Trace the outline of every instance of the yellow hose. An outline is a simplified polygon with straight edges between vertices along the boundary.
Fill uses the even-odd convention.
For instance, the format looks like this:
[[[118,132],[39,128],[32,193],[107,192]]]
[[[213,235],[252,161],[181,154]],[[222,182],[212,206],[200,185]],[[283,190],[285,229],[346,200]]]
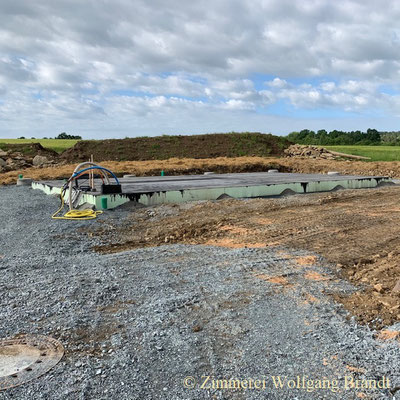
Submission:
[[[61,216],[56,216],[63,210],[64,206],[64,202],[63,193],[60,194],[61,201],[61,205],[59,209],[52,215],[52,219],[74,220],[87,220],[96,218],[98,214],[104,213],[101,211],[96,211],[88,209],[89,210],[78,210],[74,209],[70,210],[63,215]]]

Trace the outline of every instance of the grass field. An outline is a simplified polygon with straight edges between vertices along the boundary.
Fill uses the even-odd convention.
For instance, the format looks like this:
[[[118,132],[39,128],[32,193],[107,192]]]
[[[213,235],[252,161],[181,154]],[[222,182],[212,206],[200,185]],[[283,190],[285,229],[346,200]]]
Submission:
[[[51,149],[59,153],[73,146],[78,140],[64,139],[0,139],[0,147],[1,143],[10,144],[36,143],[40,143],[43,147]]]
[[[355,145],[353,146],[324,146],[328,149],[349,154],[357,155],[361,156],[370,157],[372,161],[400,161],[400,146],[359,146]]]

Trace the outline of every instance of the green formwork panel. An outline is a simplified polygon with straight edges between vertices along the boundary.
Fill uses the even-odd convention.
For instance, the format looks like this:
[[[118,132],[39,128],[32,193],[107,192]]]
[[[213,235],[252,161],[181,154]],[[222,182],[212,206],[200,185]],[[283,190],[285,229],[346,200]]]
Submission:
[[[330,191],[338,187],[349,189],[372,188],[377,187],[378,183],[376,179],[355,181],[349,180],[342,180],[327,182],[311,182],[302,184],[300,183],[290,183],[271,185],[248,186],[242,187],[208,188],[206,189],[194,189],[178,191],[174,191],[156,192],[151,195],[143,194],[135,200],[146,205],[154,205],[166,203],[178,203],[190,201],[207,200],[215,200],[219,197],[224,194],[234,198],[245,198],[277,196],[288,189],[298,194]]]
[[[320,180],[316,180],[314,175],[314,180],[306,180],[299,182],[292,182],[288,181],[288,174],[284,174],[286,182],[256,185],[242,185],[207,187],[194,187],[178,190],[168,189],[168,179],[165,180],[165,190],[138,192],[132,191],[119,194],[82,193],[79,199],[79,205],[86,203],[94,205],[97,210],[108,209],[112,209],[130,201],[135,201],[145,205],[155,205],[167,203],[179,203],[191,201],[208,200],[216,200],[222,195],[227,195],[233,198],[247,198],[277,196],[288,190],[299,194],[330,191],[337,188],[350,189],[372,188],[377,187],[380,182],[391,182],[387,177],[355,177],[347,178],[343,176],[329,179],[322,175]],[[59,195],[61,190],[61,184],[52,182],[32,182],[32,188],[41,190],[48,194],[55,194]],[[191,178],[183,177],[178,178],[188,180]],[[298,178],[299,174],[293,174]],[[65,197],[68,198],[68,190]],[[280,180],[274,177],[275,181]]]

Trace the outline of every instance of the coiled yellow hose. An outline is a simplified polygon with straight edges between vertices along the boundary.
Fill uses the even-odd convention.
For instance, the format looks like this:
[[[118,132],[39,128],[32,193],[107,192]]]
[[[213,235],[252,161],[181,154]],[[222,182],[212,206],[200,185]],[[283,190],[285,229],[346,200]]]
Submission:
[[[95,219],[98,215],[103,213],[103,211],[97,211],[89,209],[85,210],[78,210],[74,209],[67,211],[64,215],[60,216],[56,216],[64,209],[64,200],[63,193],[62,191],[60,195],[61,201],[61,205],[59,209],[52,215],[52,219],[75,220],[84,220]]]

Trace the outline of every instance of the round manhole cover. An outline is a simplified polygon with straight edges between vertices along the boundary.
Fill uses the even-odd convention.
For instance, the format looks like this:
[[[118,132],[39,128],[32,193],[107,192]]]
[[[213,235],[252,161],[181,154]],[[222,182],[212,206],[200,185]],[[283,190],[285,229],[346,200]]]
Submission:
[[[23,384],[44,374],[60,361],[64,353],[63,346],[56,340],[48,337],[37,335],[27,335],[12,339],[0,339],[0,390],[2,390]]]

